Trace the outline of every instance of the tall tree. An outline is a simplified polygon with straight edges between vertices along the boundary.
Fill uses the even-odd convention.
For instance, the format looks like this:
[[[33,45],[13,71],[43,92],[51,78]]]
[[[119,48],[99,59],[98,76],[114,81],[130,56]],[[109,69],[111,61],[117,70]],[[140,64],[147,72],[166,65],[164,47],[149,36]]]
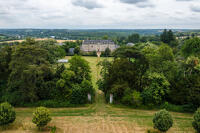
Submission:
[[[106,57],[110,56],[111,52],[111,51],[108,47],[106,48],[104,53]]]
[[[19,103],[32,102],[36,101],[40,98],[38,94],[38,90],[39,86],[42,86],[46,79],[50,80],[51,71],[49,62],[45,60],[48,54],[47,50],[41,48],[35,45],[23,45],[25,46],[20,46],[16,47],[12,55],[12,59],[9,65],[9,69],[11,70],[8,81],[9,92],[12,94],[12,98],[16,97],[16,99],[7,99],[12,101],[9,101],[16,104]]]
[[[187,39],[182,47],[182,54],[186,57],[188,57],[192,55],[195,56],[200,57],[200,38],[195,37],[193,38],[192,38],[188,40]]]
[[[128,37],[128,41],[134,43],[138,43],[140,40],[140,35],[138,34],[133,34],[129,36]]]
[[[118,101],[124,96],[125,89],[131,88],[129,89],[133,90],[142,91],[142,90],[144,86],[143,81],[144,75],[146,72],[148,68],[148,63],[146,59],[143,54],[134,47],[130,48],[131,47],[122,47],[118,49],[114,52],[114,54],[115,58],[113,62],[109,63],[105,62],[102,62],[103,68],[102,67],[102,72],[103,80],[100,81],[99,84],[102,88],[103,89],[107,97],[110,93],[114,93],[115,97],[119,98]]]
[[[78,46],[74,48],[74,54],[75,54],[79,55],[80,53],[80,47]]]
[[[175,41],[176,39],[172,31],[172,30],[167,31],[166,28],[160,36],[161,41],[169,45],[171,45],[171,42]],[[172,44],[174,44],[173,42]]]
[[[105,35],[101,38],[104,40],[108,40],[109,36],[108,38],[108,35]]]
[[[79,56],[76,55],[74,56],[69,60],[70,66],[69,70],[73,71],[75,73],[75,77],[76,83],[80,83],[84,80],[86,80],[90,81],[91,79],[91,77],[90,72],[91,72],[89,64],[87,61]]]

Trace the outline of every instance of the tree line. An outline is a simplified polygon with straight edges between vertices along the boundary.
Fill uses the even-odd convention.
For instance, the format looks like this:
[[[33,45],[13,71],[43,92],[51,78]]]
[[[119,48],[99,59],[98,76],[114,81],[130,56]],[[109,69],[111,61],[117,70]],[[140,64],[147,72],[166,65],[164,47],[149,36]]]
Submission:
[[[0,101],[7,101],[13,105],[18,106],[36,106],[40,105],[53,107],[56,106],[68,106],[72,104],[81,104],[88,103],[87,94],[89,93],[94,97],[94,90],[91,82],[90,69],[87,61],[78,56],[72,57],[69,61],[69,66],[68,70],[63,64],[57,64],[58,59],[63,58],[66,54],[64,49],[60,46],[58,46],[54,40],[36,41],[31,38],[27,38],[23,43],[16,45],[11,46],[7,46],[0,48]]]
[[[127,105],[138,107],[147,107],[151,108],[153,107],[166,108],[170,109],[174,111],[193,111],[200,106],[200,100],[199,96],[200,92],[200,64],[199,60],[200,56],[200,39],[196,37],[190,39],[186,39],[182,44],[178,42],[173,34],[173,32],[165,30],[160,37],[162,41],[161,45],[156,45],[152,43],[139,43],[134,46],[123,46],[119,48],[113,53],[114,59],[113,61],[104,60],[98,64],[102,66],[101,74],[102,78],[98,82],[99,87],[105,94],[108,102],[110,94],[114,94],[114,102]]]

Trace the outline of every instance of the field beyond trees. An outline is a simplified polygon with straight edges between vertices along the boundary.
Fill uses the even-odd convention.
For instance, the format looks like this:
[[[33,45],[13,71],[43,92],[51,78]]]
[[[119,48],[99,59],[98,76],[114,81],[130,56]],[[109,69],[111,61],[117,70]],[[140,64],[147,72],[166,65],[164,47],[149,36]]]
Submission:
[[[119,106],[106,104],[105,101],[104,95],[101,91],[97,90],[97,86],[95,85],[97,78],[97,73],[99,72],[96,67],[97,61],[97,57],[82,57],[88,61],[92,71],[92,81],[95,86],[96,90],[96,103],[89,105],[84,106],[86,107],[70,108],[50,108],[52,119],[51,123],[47,126],[52,127],[56,126],[56,132],[61,133],[143,133],[147,132],[147,129],[152,129],[153,125],[152,121],[154,113],[158,110],[142,110]],[[17,117],[16,121],[12,124],[5,130],[1,129],[0,132],[5,133],[32,133],[39,132],[36,127],[32,122],[32,114],[35,108],[16,108]],[[192,127],[192,114],[186,113],[180,113],[170,112],[172,115],[174,120],[174,124],[172,128],[167,133],[193,133],[194,131]],[[47,129],[46,131],[42,131],[40,132],[48,133],[51,131]],[[108,60],[112,60],[112,58],[108,58]],[[68,59],[72,57],[66,57]],[[100,60],[105,59],[104,57]]]

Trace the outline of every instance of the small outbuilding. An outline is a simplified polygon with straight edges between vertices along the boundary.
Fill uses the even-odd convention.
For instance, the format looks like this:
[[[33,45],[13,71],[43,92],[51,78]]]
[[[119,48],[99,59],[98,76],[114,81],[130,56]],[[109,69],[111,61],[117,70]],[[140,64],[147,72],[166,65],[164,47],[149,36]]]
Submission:
[[[127,46],[134,46],[136,44],[132,43],[127,43]]]
[[[68,63],[68,60],[66,59],[62,59],[58,60],[58,63]]]

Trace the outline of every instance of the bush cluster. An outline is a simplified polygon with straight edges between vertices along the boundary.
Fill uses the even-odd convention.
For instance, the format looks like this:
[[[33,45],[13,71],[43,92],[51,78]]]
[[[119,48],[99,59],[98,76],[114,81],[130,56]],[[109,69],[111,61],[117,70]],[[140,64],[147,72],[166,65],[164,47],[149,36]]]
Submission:
[[[37,109],[36,107],[36,111],[33,113],[33,117],[32,121],[35,125],[36,123],[36,126],[40,129],[48,124],[51,120],[50,113],[48,109],[44,107],[38,107]]]
[[[9,124],[14,122],[16,118],[16,114],[14,109],[9,103],[5,102],[6,103],[1,103],[0,106],[0,126],[8,125]]]
[[[199,109],[195,112],[194,117],[194,119],[192,123],[192,125],[197,132],[200,133],[200,108],[197,108]]]
[[[173,120],[172,117],[169,112],[164,109],[165,110],[158,111],[160,112],[155,113],[153,120],[154,128],[159,130],[163,132],[165,132],[171,128],[173,124]]]
[[[8,102],[5,102],[0,104],[0,126],[5,126],[10,124],[14,122],[16,118],[16,113],[14,109]],[[48,124],[51,120],[50,113],[48,109],[44,107],[38,107],[33,114],[33,117],[32,122],[40,129]],[[55,133],[55,131],[57,129],[53,129]],[[55,126],[54,128],[56,128]]]

